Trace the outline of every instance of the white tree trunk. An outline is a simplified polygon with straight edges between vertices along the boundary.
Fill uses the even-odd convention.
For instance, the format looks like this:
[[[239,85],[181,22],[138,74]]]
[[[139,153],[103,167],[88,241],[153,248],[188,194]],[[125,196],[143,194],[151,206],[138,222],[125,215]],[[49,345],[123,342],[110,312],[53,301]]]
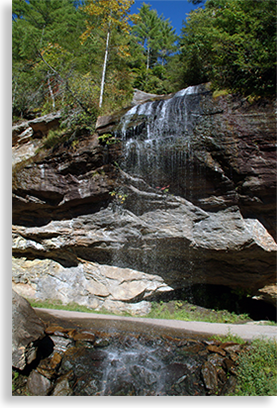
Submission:
[[[48,87],[50,96],[52,100],[52,106],[54,110],[55,108],[55,99],[51,86],[49,75],[49,72],[48,75]]]
[[[108,54],[109,43],[110,33],[110,28],[109,26],[107,34],[106,45],[104,61],[102,74],[101,87],[100,94],[99,107],[101,108],[103,100],[104,87],[105,83],[105,78],[107,62]]]
[[[146,66],[147,70],[149,70],[150,64],[150,47],[148,43],[147,46],[147,68]]]

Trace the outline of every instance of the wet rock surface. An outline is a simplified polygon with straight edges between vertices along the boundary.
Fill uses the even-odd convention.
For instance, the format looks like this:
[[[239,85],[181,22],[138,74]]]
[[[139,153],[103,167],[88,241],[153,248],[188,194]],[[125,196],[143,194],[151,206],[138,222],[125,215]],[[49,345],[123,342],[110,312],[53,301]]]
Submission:
[[[140,104],[132,108],[133,112],[99,119],[96,134],[80,136],[76,145],[64,144],[47,151],[36,153],[42,138],[59,124],[59,114],[40,118],[16,126],[13,130],[14,147],[13,196],[13,251],[14,255],[13,282],[19,293],[32,299],[56,299],[68,304],[72,300],[96,309],[103,307],[111,311],[127,311],[135,314],[149,311],[148,297],[156,298],[164,291],[177,290],[201,283],[226,286],[244,291],[276,306],[276,175],[276,120],[273,103],[267,99],[252,103],[231,94],[215,99],[203,84],[195,89],[182,90],[172,97],[156,99],[152,94],[136,101]],[[147,132],[150,127],[154,136],[149,138]],[[103,133],[107,139],[98,139]]]
[[[249,348],[249,344],[239,344],[231,342],[225,343],[215,340],[199,339],[187,337],[173,337],[169,335],[151,335],[125,332],[81,329],[77,327],[64,327],[50,324],[45,329],[53,342],[53,351],[46,357],[41,359],[32,369],[19,388],[14,390],[13,395],[20,395],[26,392],[30,395],[43,396],[49,395],[58,396],[176,396],[192,396],[225,395],[234,390],[236,382],[236,369],[238,356]],[[60,348],[59,344],[66,339],[70,341],[64,349]]]

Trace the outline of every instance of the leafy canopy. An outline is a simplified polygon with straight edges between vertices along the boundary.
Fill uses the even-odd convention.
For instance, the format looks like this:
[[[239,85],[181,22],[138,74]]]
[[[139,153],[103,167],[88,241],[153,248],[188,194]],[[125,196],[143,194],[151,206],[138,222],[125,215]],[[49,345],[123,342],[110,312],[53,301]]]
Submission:
[[[137,19],[137,15],[130,15],[130,9],[132,4],[134,4],[134,0],[90,0],[88,4],[84,8],[84,12],[94,18],[91,22],[87,20],[86,23],[86,30],[81,37],[83,41],[90,35],[95,28],[100,27],[105,30],[111,29],[113,28],[121,30],[121,32],[125,34],[129,34],[131,28],[129,22],[135,22]]]
[[[275,93],[276,47],[276,5],[275,0],[260,1],[244,0],[207,0],[204,8],[200,8],[190,13],[188,20],[182,31],[182,37],[180,41],[181,51],[181,59],[183,66],[183,81],[190,84],[210,80],[214,87],[228,88],[245,94],[268,95]]]

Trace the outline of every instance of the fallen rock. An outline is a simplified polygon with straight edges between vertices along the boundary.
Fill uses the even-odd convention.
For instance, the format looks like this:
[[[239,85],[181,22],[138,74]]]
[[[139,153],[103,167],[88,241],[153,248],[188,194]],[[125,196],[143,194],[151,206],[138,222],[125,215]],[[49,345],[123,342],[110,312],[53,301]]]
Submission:
[[[44,359],[40,361],[36,369],[39,373],[50,380],[52,380],[56,375],[62,359],[62,355],[56,352],[54,352],[52,356]]]
[[[78,333],[77,333],[73,336],[73,340],[76,341],[81,341],[94,343],[95,339],[95,335],[91,332],[87,331],[82,331]]]
[[[134,93],[132,101],[132,105],[134,105],[134,106],[141,103],[145,103],[145,102],[158,99],[162,99],[165,95],[161,95],[149,93],[136,89],[134,89]]]
[[[257,291],[257,293],[253,298],[253,299],[262,300],[266,301],[266,302],[271,304],[276,307],[277,307],[277,285],[275,284],[271,284],[273,285],[267,285]]]
[[[226,355],[226,351],[225,351],[220,347],[212,345],[208,345],[210,346],[207,346],[207,350],[211,351],[209,352],[220,354],[221,356],[225,356]]]
[[[33,370],[29,376],[28,378],[27,385],[28,391],[34,396],[47,396],[50,392],[52,387],[52,383],[49,379],[45,377],[35,370]]]
[[[45,328],[44,323],[39,319],[27,300],[20,296],[13,290],[12,293],[12,365],[16,368],[22,370],[36,358],[40,340],[46,336],[44,330]]]
[[[71,389],[69,381],[67,377],[66,376],[62,376],[64,377],[59,378],[51,395],[54,396],[71,396],[73,393],[72,389]]]
[[[126,268],[121,268],[113,266],[97,264],[93,262],[80,263],[76,266],[66,267],[55,261],[47,259],[41,260],[37,259],[32,261],[22,258],[14,259],[13,270],[13,285],[23,296],[25,292],[25,287],[29,293],[31,287],[33,290],[33,297],[37,299],[47,299],[60,300],[65,304],[73,302],[93,308],[98,310],[104,308],[112,312],[128,311],[133,314],[147,314],[150,309],[150,303],[145,300],[140,300],[159,292],[162,293],[172,289],[163,282],[162,278],[156,275],[147,274]],[[50,335],[50,329],[54,335],[55,331],[59,331],[59,327],[47,329]],[[125,301],[133,301],[127,305]]]
[[[211,393],[215,393],[218,387],[218,381],[217,372],[214,366],[210,363],[206,361],[202,366],[201,371],[202,376],[206,389],[210,391]]]

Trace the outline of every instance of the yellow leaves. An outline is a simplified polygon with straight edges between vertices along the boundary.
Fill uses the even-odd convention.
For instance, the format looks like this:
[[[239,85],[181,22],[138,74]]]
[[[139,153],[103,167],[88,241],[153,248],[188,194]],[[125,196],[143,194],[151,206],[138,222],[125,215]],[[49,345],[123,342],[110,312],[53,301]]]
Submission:
[[[127,45],[118,45],[117,48],[118,54],[123,57],[126,57],[127,58],[131,56],[132,55],[128,52],[129,48]]]
[[[130,29],[128,22],[131,21],[136,20],[136,15],[129,15],[131,5],[134,4],[134,0],[90,0],[87,6],[86,5],[83,9],[88,15],[96,17],[100,17],[100,21],[99,26],[105,29],[108,24],[111,28],[115,27],[119,27],[125,34],[129,33]],[[93,27],[87,22],[87,29],[85,33],[81,36],[83,42],[88,36],[90,32]]]
[[[121,205],[124,204],[125,201],[128,196],[128,195],[121,192],[112,191],[112,192],[108,193],[112,196],[110,197],[114,197],[115,201],[115,202],[117,205]]]

